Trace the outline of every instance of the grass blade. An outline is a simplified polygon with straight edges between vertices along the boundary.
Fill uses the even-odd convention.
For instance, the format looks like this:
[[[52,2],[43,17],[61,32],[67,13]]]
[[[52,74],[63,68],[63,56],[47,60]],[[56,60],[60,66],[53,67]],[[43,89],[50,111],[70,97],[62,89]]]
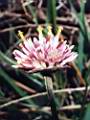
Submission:
[[[0,68],[0,76],[3,77],[6,82],[17,92],[20,96],[25,97],[23,96],[27,95],[27,93],[23,91],[15,85],[14,81],[4,70]],[[34,102],[30,100],[25,101],[28,102],[30,104],[34,104]]]
[[[48,18],[48,22],[52,25],[54,33],[56,33],[56,0],[48,0],[47,3],[48,1],[47,6],[47,12]]]

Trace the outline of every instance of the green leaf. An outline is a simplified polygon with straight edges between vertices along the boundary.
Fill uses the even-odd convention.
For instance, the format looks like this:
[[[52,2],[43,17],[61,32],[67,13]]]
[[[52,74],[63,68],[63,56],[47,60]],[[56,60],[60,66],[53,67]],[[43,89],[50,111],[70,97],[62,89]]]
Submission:
[[[43,87],[43,84],[37,79],[40,79],[38,75],[39,74],[39,72],[36,76],[32,74],[33,75],[27,75],[27,76],[30,80],[31,78],[33,82],[41,87]]]
[[[43,83],[40,81],[43,81],[43,78],[41,74],[39,73],[35,73],[31,74],[21,71],[23,70],[18,70],[20,71],[16,71],[18,72],[16,73],[21,72],[21,74],[25,75],[27,78],[28,79],[38,86],[38,87],[42,88],[43,87]],[[30,84],[32,83],[30,82],[29,82]]]
[[[16,81],[12,79],[4,70],[0,68],[0,76],[2,76],[7,83],[21,96],[24,97],[26,94],[27,96],[27,93],[16,86],[15,82]],[[31,100],[26,100],[27,103],[35,105],[33,101]]]
[[[78,57],[77,61],[78,59],[78,65],[81,72],[83,68],[83,64],[84,54],[84,39],[82,35],[81,30],[79,33],[79,37],[78,42],[79,40],[78,45],[78,55],[79,53]]]
[[[86,45],[85,43],[87,42],[88,43],[89,38],[88,31],[86,26],[85,13],[85,4],[83,0],[81,0],[80,5],[81,10],[80,13],[77,13],[77,12],[73,5],[73,0],[69,0],[70,6],[71,4],[71,8],[72,16],[73,14],[79,24],[80,28],[79,36],[78,49],[79,56],[78,57],[78,65],[80,69],[81,72],[83,68],[83,63],[85,55],[84,50],[84,49]]]
[[[0,50],[0,60],[2,60],[2,61],[7,63],[8,64],[13,65],[11,64],[16,64],[16,62],[15,61],[11,59],[2,52]]]
[[[84,117],[83,116],[82,120],[90,120],[90,102],[87,106]]]
[[[0,90],[0,97],[4,97],[4,93]]]
[[[48,0],[47,3],[47,8],[48,22],[53,26],[53,30],[55,34],[56,32],[56,0]]]

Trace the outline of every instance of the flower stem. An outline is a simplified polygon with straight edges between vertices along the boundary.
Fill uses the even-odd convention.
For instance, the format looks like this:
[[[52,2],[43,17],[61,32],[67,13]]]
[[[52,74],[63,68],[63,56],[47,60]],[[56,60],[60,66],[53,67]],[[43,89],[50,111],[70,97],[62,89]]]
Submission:
[[[45,77],[45,82],[46,88],[48,95],[48,99],[50,103],[51,110],[52,114],[52,120],[59,120],[56,106],[55,97],[53,91],[53,85],[52,78],[50,77]]]

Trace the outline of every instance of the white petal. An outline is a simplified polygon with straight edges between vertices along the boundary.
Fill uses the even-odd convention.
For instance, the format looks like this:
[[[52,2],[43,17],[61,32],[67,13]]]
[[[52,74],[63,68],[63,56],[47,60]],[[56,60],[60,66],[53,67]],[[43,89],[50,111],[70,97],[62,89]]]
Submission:
[[[27,55],[31,54],[30,53],[24,46],[21,48],[23,52]]]
[[[56,46],[60,43],[58,41],[60,40],[56,39],[58,38],[54,36],[51,41],[51,46],[53,46],[53,48],[58,47]]]
[[[38,41],[36,37],[34,37],[33,40],[33,42],[36,47],[40,45],[39,40]]]
[[[64,60],[62,61],[60,65],[62,66],[67,63],[69,62],[73,62],[71,61],[75,60],[75,58],[79,55],[76,53],[72,53],[72,55]]]
[[[69,48],[71,51],[74,47],[74,45],[71,45]]]
[[[17,57],[24,58],[24,59],[28,57],[25,55],[25,54],[18,50],[14,50],[13,53],[14,56]]]
[[[25,47],[30,51],[30,49],[34,47],[32,40],[30,38],[28,39],[24,42]]]

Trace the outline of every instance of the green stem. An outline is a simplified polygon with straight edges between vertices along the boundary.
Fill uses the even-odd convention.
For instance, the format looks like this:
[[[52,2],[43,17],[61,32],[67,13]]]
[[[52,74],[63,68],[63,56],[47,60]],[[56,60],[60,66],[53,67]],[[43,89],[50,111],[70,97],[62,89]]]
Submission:
[[[56,0],[48,0],[47,3],[48,1],[47,6],[47,10],[48,18],[48,22],[52,25],[54,34],[56,33]]]
[[[81,101],[83,101],[81,107],[81,111],[80,115],[79,120],[83,120],[83,118],[85,114],[86,109],[85,106],[87,99],[87,95],[88,87],[88,83],[86,81],[86,86],[85,91],[83,96],[83,100]]]
[[[56,105],[55,98],[53,91],[53,85],[52,78],[50,77],[45,77],[46,90],[47,90],[48,95],[48,99],[50,103],[51,110],[52,114],[52,120],[59,120],[58,116],[57,111]]]

